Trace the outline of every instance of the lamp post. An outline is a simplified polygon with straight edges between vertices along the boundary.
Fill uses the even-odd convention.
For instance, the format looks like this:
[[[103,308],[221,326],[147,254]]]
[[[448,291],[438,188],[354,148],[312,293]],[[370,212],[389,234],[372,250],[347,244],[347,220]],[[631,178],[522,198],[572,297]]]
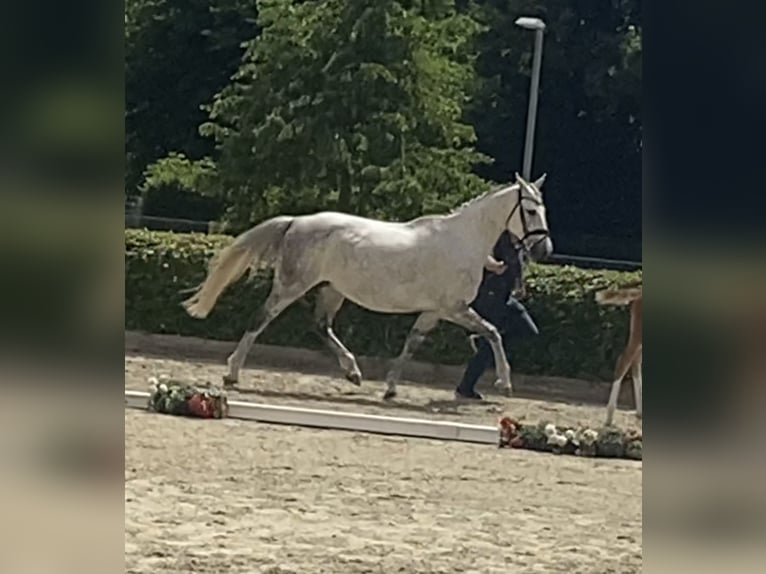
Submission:
[[[535,31],[535,37],[529,100],[522,171],[523,177],[529,181],[531,177],[532,160],[535,128],[538,101],[543,42],[543,35],[546,26],[542,19],[530,17],[521,17],[516,20],[515,24],[525,29]]]

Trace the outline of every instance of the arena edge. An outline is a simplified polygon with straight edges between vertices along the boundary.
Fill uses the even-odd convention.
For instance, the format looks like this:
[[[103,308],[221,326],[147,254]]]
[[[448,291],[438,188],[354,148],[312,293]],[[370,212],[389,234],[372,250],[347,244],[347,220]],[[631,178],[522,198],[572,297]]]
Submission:
[[[181,307],[182,291],[197,285],[204,277],[208,259],[232,239],[228,236],[125,230],[125,329],[156,333],[184,335],[231,341],[238,340],[251,323],[257,309],[268,293],[270,282],[269,273],[258,274],[250,282],[242,280],[227,290],[210,316],[202,321],[190,318]],[[628,316],[624,309],[598,306],[592,294],[601,288],[634,284],[641,280],[641,272],[585,270],[567,266],[531,265],[527,277],[527,297],[525,303],[540,327],[541,335],[516,345],[511,360],[517,372],[609,381],[614,363],[625,342]],[[399,353],[415,316],[397,316],[372,313],[347,302],[337,318],[336,333],[355,354],[391,358]],[[260,343],[314,349],[324,348],[312,320],[312,293],[307,298],[293,305],[266,330]],[[461,364],[471,355],[464,330],[442,323],[429,337],[416,358],[434,363]]]

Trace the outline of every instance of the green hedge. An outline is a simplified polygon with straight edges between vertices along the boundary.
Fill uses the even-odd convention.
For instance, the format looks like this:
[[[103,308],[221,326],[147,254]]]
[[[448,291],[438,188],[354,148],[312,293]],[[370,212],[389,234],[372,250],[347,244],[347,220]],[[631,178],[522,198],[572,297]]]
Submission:
[[[186,335],[222,340],[238,340],[251,323],[256,310],[268,293],[270,278],[268,274],[260,275],[249,282],[242,280],[225,291],[207,320],[197,320],[188,316],[180,304],[186,295],[179,292],[197,285],[205,276],[207,261],[217,250],[230,241],[231,237],[126,230],[125,291],[126,329],[146,332]],[[641,278],[641,272],[590,271],[569,267],[531,265],[527,275],[528,298],[524,302],[541,330],[539,336],[517,344],[513,351],[512,366],[517,372],[609,380],[616,357],[626,341],[628,314],[624,308],[598,306],[592,293],[600,288],[632,284]],[[414,320],[414,315],[384,315],[370,312],[347,302],[336,319],[336,332],[353,353],[361,355],[391,357],[399,353],[407,333]],[[317,349],[325,348],[312,321],[311,297],[310,293],[306,299],[294,304],[270,326],[258,342]],[[422,360],[451,364],[463,364],[471,354],[465,333],[461,328],[443,323],[428,338],[416,357]]]

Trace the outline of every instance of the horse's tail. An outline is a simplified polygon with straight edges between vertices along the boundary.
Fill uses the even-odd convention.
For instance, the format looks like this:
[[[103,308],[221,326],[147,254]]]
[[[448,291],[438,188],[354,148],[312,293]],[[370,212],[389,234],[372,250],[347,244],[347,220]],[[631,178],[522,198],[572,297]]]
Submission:
[[[239,279],[247,269],[254,270],[258,268],[272,266],[276,260],[282,240],[293,220],[291,216],[280,216],[268,220],[243,233],[211,260],[207,276],[202,284],[197,287],[194,294],[182,303],[189,315],[196,318],[205,318],[212,309],[218,298],[227,286]]]
[[[642,296],[642,287],[637,288],[607,289],[595,292],[595,299],[598,304],[603,305],[614,305],[623,306],[631,303]]]

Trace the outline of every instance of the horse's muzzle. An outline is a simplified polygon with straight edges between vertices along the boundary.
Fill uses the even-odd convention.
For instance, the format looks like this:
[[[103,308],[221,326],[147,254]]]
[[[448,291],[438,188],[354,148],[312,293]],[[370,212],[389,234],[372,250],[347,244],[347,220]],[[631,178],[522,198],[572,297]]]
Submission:
[[[537,241],[529,250],[531,258],[535,261],[541,261],[547,259],[553,252],[553,243],[550,237],[544,237]]]

